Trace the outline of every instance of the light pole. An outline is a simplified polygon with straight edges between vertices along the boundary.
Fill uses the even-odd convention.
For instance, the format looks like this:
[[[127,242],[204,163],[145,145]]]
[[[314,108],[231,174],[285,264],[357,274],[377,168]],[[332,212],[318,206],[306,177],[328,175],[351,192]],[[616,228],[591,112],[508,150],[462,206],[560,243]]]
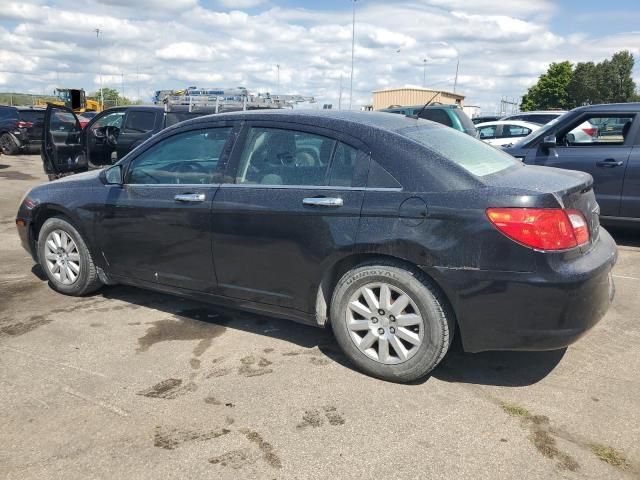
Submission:
[[[426,88],[426,74],[427,62],[427,58],[424,58],[423,61],[423,88]]]
[[[350,86],[349,109],[350,111],[352,107],[353,91],[354,64],[354,59],[355,37],[355,20],[356,4],[357,0],[353,0],[353,4],[352,27],[352,37],[351,60],[351,65]]]
[[[455,79],[454,82],[453,93],[456,93],[457,84],[458,80],[459,63],[459,59],[458,58],[456,69]]]
[[[277,86],[276,93],[279,93],[280,91],[280,64],[276,64],[277,74]]]
[[[98,40],[98,58],[99,66],[100,88],[101,110],[104,110],[104,102],[103,89],[102,78],[101,55],[101,50],[99,40],[99,36],[101,32],[100,28],[96,28],[94,31],[96,32],[96,36]]]

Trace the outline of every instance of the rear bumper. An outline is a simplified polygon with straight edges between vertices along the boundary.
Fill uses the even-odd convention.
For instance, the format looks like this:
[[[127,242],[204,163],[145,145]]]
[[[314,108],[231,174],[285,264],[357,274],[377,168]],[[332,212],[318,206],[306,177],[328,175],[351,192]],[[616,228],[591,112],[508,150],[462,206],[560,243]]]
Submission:
[[[601,228],[599,240],[589,253],[570,260],[548,261],[540,272],[504,272],[443,268],[425,268],[440,284],[452,301],[460,329],[464,350],[471,352],[477,352],[489,350],[550,350],[563,348],[579,339],[603,317],[612,302],[615,290],[610,272],[617,259],[617,251],[615,243],[607,231]]]

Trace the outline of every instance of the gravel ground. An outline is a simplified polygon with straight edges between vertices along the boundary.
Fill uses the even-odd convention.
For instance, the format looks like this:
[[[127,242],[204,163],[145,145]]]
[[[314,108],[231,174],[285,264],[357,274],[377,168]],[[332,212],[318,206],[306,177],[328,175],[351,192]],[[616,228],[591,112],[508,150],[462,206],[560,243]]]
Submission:
[[[415,385],[398,385],[375,380],[352,370],[328,332],[280,320],[222,309],[129,287],[110,287],[86,298],[70,298],[53,292],[20,244],[13,225],[17,204],[30,187],[45,180],[38,156],[1,157],[0,162],[0,427],[0,477],[9,479],[168,478],[417,478],[620,479],[640,477],[640,295],[640,233],[632,231],[613,232],[620,246],[619,262],[614,271],[618,295],[608,314],[585,338],[566,350],[540,353],[463,353],[458,343],[429,379]]]

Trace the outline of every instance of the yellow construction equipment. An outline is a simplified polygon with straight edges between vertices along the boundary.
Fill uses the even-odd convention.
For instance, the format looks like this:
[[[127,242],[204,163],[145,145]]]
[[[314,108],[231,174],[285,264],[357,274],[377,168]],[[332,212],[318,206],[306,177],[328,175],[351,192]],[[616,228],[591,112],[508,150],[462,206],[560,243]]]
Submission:
[[[84,89],[56,88],[54,92],[57,100],[48,102],[39,98],[36,102],[36,106],[46,106],[48,103],[56,105],[65,106],[71,109],[76,113],[82,113],[89,111],[101,112],[102,110],[100,103],[86,98]]]

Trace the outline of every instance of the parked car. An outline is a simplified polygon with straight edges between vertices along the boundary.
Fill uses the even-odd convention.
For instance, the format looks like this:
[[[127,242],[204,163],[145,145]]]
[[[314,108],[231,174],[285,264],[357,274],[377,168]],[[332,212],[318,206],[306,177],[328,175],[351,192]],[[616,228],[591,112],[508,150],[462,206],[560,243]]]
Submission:
[[[567,112],[563,110],[549,110],[545,111],[532,111],[522,112],[501,117],[501,120],[515,120],[524,121],[532,123],[536,123],[542,125],[546,124],[556,119]]]
[[[96,116],[98,112],[91,111],[87,111],[78,115],[78,118],[81,128],[85,128],[92,118]]]
[[[32,107],[12,106],[0,105],[0,150],[7,155],[13,155],[25,152],[29,150],[39,148],[41,142],[43,122],[45,112],[44,108]]]
[[[495,121],[478,124],[475,124],[479,134],[479,139],[491,145],[498,146],[504,146],[513,144],[518,139],[526,136],[540,128],[540,125],[532,123],[513,120],[515,121]]]
[[[482,115],[480,116],[476,116],[471,118],[472,123],[477,126],[478,124],[483,123],[491,122],[500,120],[503,117],[500,115]]]
[[[45,136],[40,135],[38,141],[42,143],[42,152],[56,152],[55,155],[42,155],[44,169],[51,180],[69,174],[111,165],[152,136],[167,127],[187,119],[203,115],[206,113],[176,112],[166,112],[162,106],[127,106],[111,108],[97,114],[82,128],[80,119],[71,109],[62,106],[49,105],[44,115]]]
[[[527,164],[549,166],[586,172],[594,178],[594,188],[603,221],[608,223],[619,222],[627,223],[640,220],[640,103],[584,106],[577,108],[563,115],[556,121],[543,127],[505,150]],[[597,126],[607,124],[623,124],[622,129],[608,131]],[[583,128],[593,128],[594,137],[587,135],[581,136],[574,133]]]
[[[123,283],[295,320],[311,325],[331,327],[342,350],[362,371],[388,380],[409,381],[423,377],[443,359],[458,328],[465,349],[472,352],[499,349],[544,350],[564,347],[580,337],[605,314],[614,292],[610,272],[616,258],[616,243],[600,226],[589,174],[526,166],[505,153],[457,131],[431,122],[383,113],[323,111],[280,111],[212,115],[188,121],[162,131],[108,169],[71,176],[32,188],[19,207],[16,222],[22,244],[41,265],[53,289],[68,295],[86,295],[104,284]],[[62,142],[45,152],[51,163]]]
[[[418,105],[403,107],[396,107],[378,110],[382,112],[401,114],[408,116],[414,116],[420,113],[420,118],[433,121],[439,123],[475,137],[478,135],[476,127],[463,110],[463,109],[456,105],[440,105],[430,105],[423,109],[423,105]]]

